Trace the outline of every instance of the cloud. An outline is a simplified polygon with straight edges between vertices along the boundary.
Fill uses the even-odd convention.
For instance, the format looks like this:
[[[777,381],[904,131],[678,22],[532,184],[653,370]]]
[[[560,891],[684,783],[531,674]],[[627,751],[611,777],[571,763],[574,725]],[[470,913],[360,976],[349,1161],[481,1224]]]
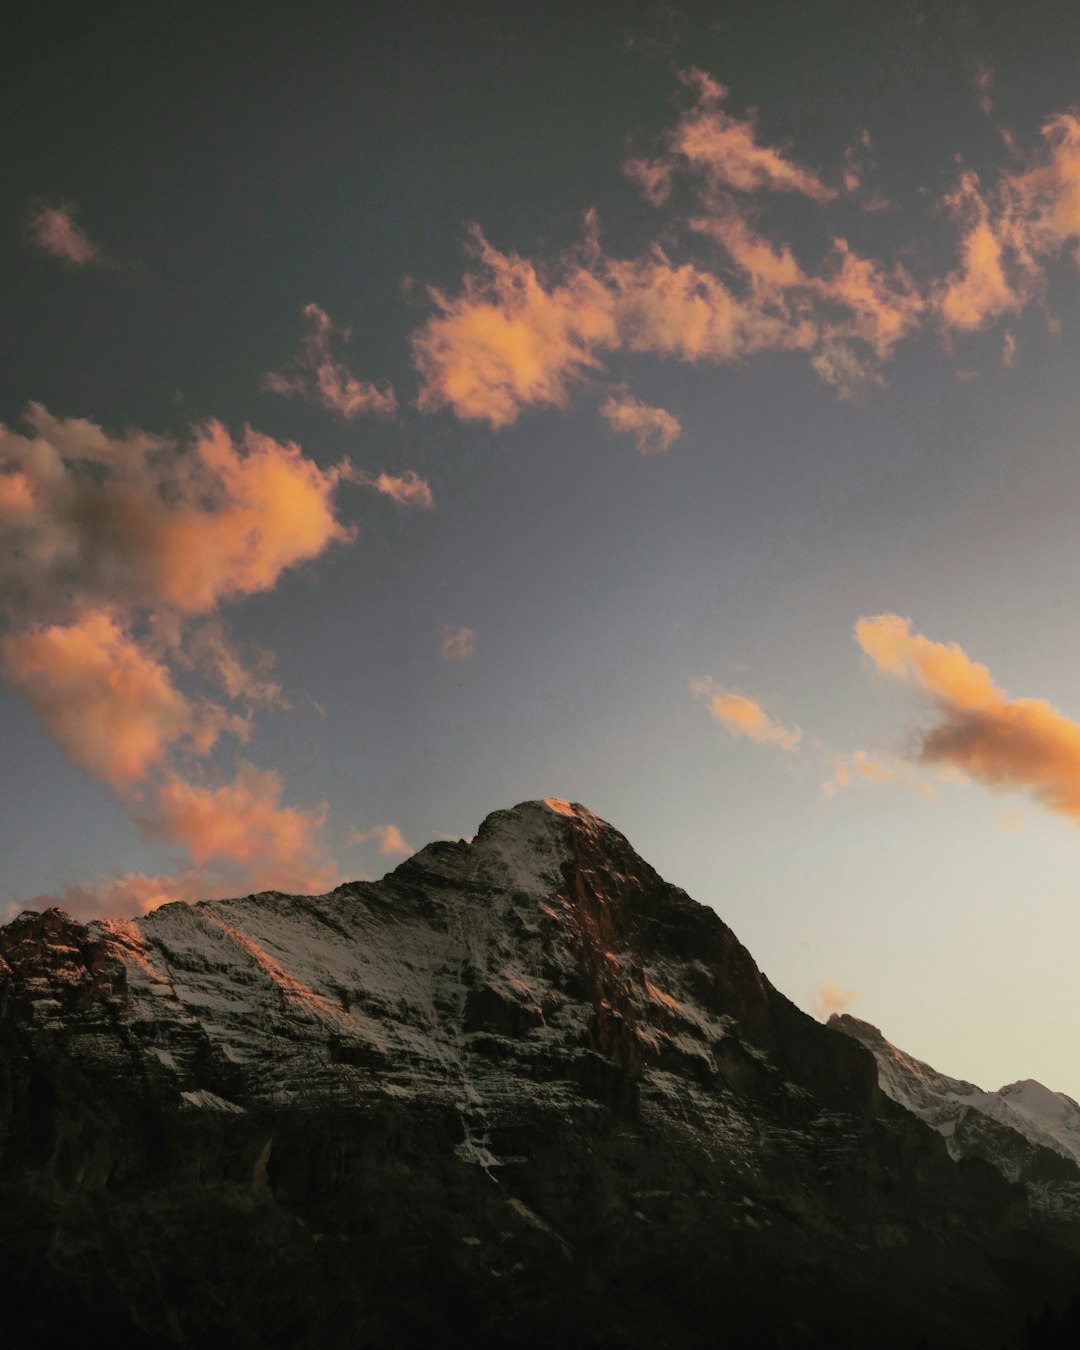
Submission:
[[[154,615],[151,621],[155,636],[163,642],[171,658],[184,670],[198,670],[223,688],[230,699],[244,701],[251,706],[270,709],[286,709],[290,707],[279,684],[268,678],[277,658],[273,652],[257,649],[250,655],[243,653],[232,640],[223,621],[217,616],[184,627],[175,621],[175,615]]]
[[[217,860],[245,864],[255,885],[261,889],[295,889],[309,892],[324,891],[333,886],[337,867],[326,859],[320,835],[326,814],[326,805],[311,811],[282,805],[283,782],[277,773],[242,761],[233,781],[216,788],[197,785],[170,771],[165,777],[151,804],[139,816],[147,834],[183,845],[198,865]]]
[[[816,994],[816,1011],[818,1016],[823,1019],[827,1019],[830,1015],[841,1013],[859,997],[857,991],[843,989],[834,984],[827,983],[820,986]]]
[[[600,414],[614,432],[633,435],[638,454],[665,452],[682,433],[682,425],[674,415],[662,408],[649,406],[629,393],[611,394],[599,407]]]
[[[241,894],[245,888],[234,879],[220,881],[199,870],[190,869],[175,875],[150,876],[141,872],[131,872],[94,883],[74,883],[55,893],[41,893],[13,906],[9,919],[24,909],[42,910],[59,906],[81,922],[99,918],[125,918],[150,912],[162,905],[178,901],[189,903]]]
[[[50,205],[40,202],[30,204],[25,220],[26,237],[32,245],[72,267],[80,267],[103,262],[101,252],[75,220],[76,208],[71,204]]]
[[[1022,264],[1012,247],[1015,240],[1006,218],[995,212],[990,202],[983,196],[977,175],[967,171],[956,190],[945,198],[946,205],[962,228],[959,266],[934,289],[934,303],[945,327],[969,331],[980,328],[1004,314],[1017,312],[1027,303],[1032,289],[1031,268]]]
[[[759,142],[754,116],[739,120],[720,108],[729,92],[704,72],[694,69],[679,75],[683,84],[697,91],[696,101],[667,136],[665,154],[654,160],[631,160],[625,167],[629,176],[638,182],[654,205],[663,201],[670,191],[671,177],[679,171],[702,175],[711,189],[724,188],[747,194],[764,191],[797,194],[820,203],[832,200],[838,193],[825,185],[816,173],[793,162],[782,149]]]
[[[993,113],[993,92],[994,70],[988,66],[980,65],[976,72],[974,81],[977,100],[980,110],[986,117],[991,117]]]
[[[280,686],[269,677],[273,654],[241,651],[218,612],[225,604],[274,588],[285,570],[313,559],[354,535],[335,515],[336,489],[354,475],[348,462],[323,470],[294,446],[249,429],[236,441],[217,421],[196,429],[186,446],[136,430],[112,435],[88,420],[58,418],[32,404],[25,435],[0,426],[0,622],[0,673],[28,701],[74,763],[111,785],[148,835],[184,846],[197,865],[173,878],[149,878],[139,873],[69,890],[71,905],[143,909],[151,900],[266,888],[325,892],[337,876],[320,838],[325,811],[285,806],[280,776],[242,763],[233,781],[209,788],[180,774],[184,760],[208,758],[226,732],[245,742],[251,734],[253,709],[287,707]],[[198,675],[220,687],[240,712],[184,689],[183,680]],[[423,497],[419,479],[398,480],[403,494]]]
[[[802,730],[787,728],[770,718],[756,700],[735,690],[724,687],[708,677],[698,677],[691,680],[691,690],[697,696],[705,700],[711,715],[723,725],[733,737],[745,736],[759,743],[775,745],[788,752],[795,752],[802,738]]]
[[[456,298],[434,289],[429,292],[438,311],[412,336],[413,356],[423,384],[416,405],[426,413],[448,406],[461,420],[485,422],[496,429],[511,425],[526,407],[567,407],[573,385],[602,367],[603,355],[616,351],[656,354],[689,363],[734,361],[767,350],[811,350],[818,338],[816,328],[801,316],[740,299],[711,272],[689,262],[676,265],[658,247],[642,259],[620,260],[604,257],[592,239],[585,250],[572,251],[545,269],[515,255],[500,253],[474,230],[474,264]]]
[[[197,753],[207,754],[223,729],[246,737],[246,723],[210,703],[195,704],[177,690],[166,667],[148,655],[105,611],[91,611],[73,624],[40,627],[5,635],[0,641],[0,662],[9,685],[33,707],[46,727],[76,764],[120,790],[140,780],[180,742],[188,742]]]
[[[917,686],[931,697],[936,718],[929,728],[921,732],[917,759],[953,771],[958,771],[994,790],[1024,792],[1045,808],[1080,821],[1080,724],[1065,716],[1043,699],[1011,698],[995,685],[986,666],[972,660],[956,643],[940,644],[911,631],[911,620],[891,613],[860,619],[856,625],[856,639],[878,669]]]
[[[833,761],[833,777],[822,785],[825,796],[832,797],[840,789],[850,786],[858,780],[876,784],[888,783],[910,788],[929,800],[933,798],[932,788],[904,766],[886,762],[872,757],[863,749],[856,749],[853,753],[836,755]]]
[[[379,386],[369,381],[356,379],[344,364],[333,357],[333,345],[336,340],[348,341],[351,335],[350,328],[335,326],[325,311],[313,303],[304,306],[303,313],[309,327],[302,344],[302,355],[293,364],[288,374],[269,373],[265,378],[263,386],[270,391],[286,396],[301,396],[318,403],[348,420],[369,413],[384,417],[394,417],[397,411],[396,396],[389,382]]]
[[[87,607],[169,608],[186,615],[209,613],[223,602],[274,588],[283,570],[318,557],[331,543],[351,540],[354,532],[340,523],[334,513],[334,493],[352,469],[346,464],[322,470],[294,444],[281,443],[248,427],[236,443],[221,423],[212,421],[197,429],[188,448],[137,430],[113,436],[87,420],[56,418],[34,403],[27,412],[28,437],[0,425],[0,607],[11,616],[64,617]]]
[[[360,485],[373,487],[379,492],[387,496],[400,506],[433,509],[435,504],[430,485],[413,470],[407,470],[403,475],[397,476],[384,472],[374,475],[361,470],[353,470],[350,475],[350,481]]]
[[[463,661],[472,655],[475,649],[475,631],[467,627],[461,626],[446,626],[443,631],[440,649],[440,653],[443,659],[449,661]]]
[[[378,840],[378,853],[385,856],[396,855],[412,855],[415,851],[412,846],[405,841],[399,828],[392,824],[374,826],[366,831],[352,831],[345,842],[349,845],[360,844],[370,840]]]

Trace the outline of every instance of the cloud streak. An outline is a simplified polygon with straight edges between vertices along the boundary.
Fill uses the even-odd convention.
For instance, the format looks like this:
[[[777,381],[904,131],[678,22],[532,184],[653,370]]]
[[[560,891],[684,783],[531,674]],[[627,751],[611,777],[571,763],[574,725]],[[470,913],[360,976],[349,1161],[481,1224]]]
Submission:
[[[709,677],[695,677],[691,682],[691,691],[705,702],[711,715],[724,726],[734,738],[746,737],[760,744],[772,745],[787,752],[796,752],[802,739],[802,731],[797,728],[788,728],[768,716],[759,702],[752,697],[719,684]]]

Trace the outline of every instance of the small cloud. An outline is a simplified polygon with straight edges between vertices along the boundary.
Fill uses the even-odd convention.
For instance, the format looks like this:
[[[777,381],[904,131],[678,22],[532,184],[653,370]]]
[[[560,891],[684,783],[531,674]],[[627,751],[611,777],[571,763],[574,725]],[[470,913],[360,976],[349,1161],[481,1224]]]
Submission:
[[[915,791],[928,800],[932,800],[934,795],[930,786],[904,766],[874,758],[860,748],[849,754],[836,755],[833,765],[834,777],[822,785],[826,797],[831,797],[840,789],[850,786],[857,780],[878,784],[887,783],[899,785]]]
[[[825,1021],[830,1015],[841,1013],[859,997],[856,990],[846,990],[834,984],[827,983],[820,986],[816,994],[816,1014]]]
[[[476,635],[474,630],[463,626],[446,626],[443,631],[440,649],[440,653],[443,659],[449,661],[463,661],[472,655],[475,649],[475,643]]]
[[[33,246],[72,267],[80,267],[103,262],[102,254],[75,219],[76,209],[73,204],[49,205],[39,201],[30,205],[25,218],[25,235]]]
[[[398,826],[391,824],[375,826],[365,831],[352,830],[346,839],[346,846],[353,846],[372,840],[378,841],[378,853],[385,856],[396,855],[412,855],[415,851],[412,846],[405,841]]]
[[[628,393],[609,396],[599,408],[600,414],[614,432],[633,435],[638,454],[665,452],[681,434],[683,428],[677,417],[662,408],[650,406]]]
[[[802,730],[788,728],[770,718],[757,700],[736,690],[721,685],[709,677],[695,677],[690,684],[692,692],[706,702],[712,716],[724,726],[733,737],[745,736],[759,743],[775,745],[787,752],[796,751],[802,738]]]
[[[401,506],[433,510],[435,504],[430,485],[414,471],[410,469],[398,477],[384,472],[374,475],[361,470],[354,470],[350,475],[350,481],[363,486],[371,486]]]
[[[284,396],[303,396],[350,420],[366,412],[386,417],[396,416],[397,402],[393,388],[387,383],[381,386],[354,377],[343,363],[333,357],[333,346],[336,341],[348,341],[352,330],[336,326],[324,310],[312,303],[304,307],[303,314],[308,323],[308,331],[303,340],[302,355],[295,361],[287,374],[269,373],[264,380],[265,389]]]
[[[1001,363],[1004,368],[1011,369],[1015,364],[1017,353],[1017,343],[1015,335],[1012,331],[1007,331],[1004,336],[1002,347]]]
[[[1012,809],[1006,809],[997,816],[994,823],[996,829],[1004,833],[1019,833],[1026,828],[1026,819],[1022,812]]]
[[[992,89],[994,77],[994,72],[989,66],[983,65],[978,68],[975,78],[975,86],[977,101],[981,112],[988,117],[993,115],[993,104]]]

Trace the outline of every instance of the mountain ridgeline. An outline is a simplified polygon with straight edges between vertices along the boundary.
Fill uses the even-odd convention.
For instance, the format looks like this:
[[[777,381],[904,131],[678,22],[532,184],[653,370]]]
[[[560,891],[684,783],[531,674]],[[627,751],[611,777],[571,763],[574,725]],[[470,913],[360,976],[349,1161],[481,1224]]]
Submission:
[[[138,920],[77,923],[59,910],[24,914],[0,931],[0,1291],[11,1344],[52,1343],[99,1326],[113,1347],[389,1347],[996,1347],[1051,1344],[1080,1278],[1080,1166],[1062,1143],[1072,1124],[1047,1126],[1045,1100],[1036,1101],[1037,1130],[1022,1137],[1011,1120],[940,1084],[924,1100],[862,1022],[822,1027],[774,990],[718,915],[662,880],[617,831],[581,807],[550,798],[489,815],[472,842],[432,843],[378,883],[351,883],[318,898],[267,893],[226,901],[168,905]]]

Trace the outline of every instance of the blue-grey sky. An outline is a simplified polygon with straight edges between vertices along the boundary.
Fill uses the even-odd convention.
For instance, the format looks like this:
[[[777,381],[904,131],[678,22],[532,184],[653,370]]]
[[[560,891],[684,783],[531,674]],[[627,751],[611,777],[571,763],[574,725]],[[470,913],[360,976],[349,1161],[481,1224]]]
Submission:
[[[721,912],[777,986],[810,1011],[848,1006],[912,1052],[988,1088],[1027,1075],[1080,1097],[1074,962],[1080,939],[1080,628],[1076,621],[1080,305],[1080,17],[1066,5],[803,3],[544,5],[131,6],[123,17],[42,4],[12,25],[4,51],[3,366],[0,383],[0,703],[6,759],[0,827],[1,910],[60,903],[84,918],[257,888],[322,889],[353,876],[375,876],[438,835],[470,835],[488,811],[545,794],[579,800],[618,826],[664,875]]]

